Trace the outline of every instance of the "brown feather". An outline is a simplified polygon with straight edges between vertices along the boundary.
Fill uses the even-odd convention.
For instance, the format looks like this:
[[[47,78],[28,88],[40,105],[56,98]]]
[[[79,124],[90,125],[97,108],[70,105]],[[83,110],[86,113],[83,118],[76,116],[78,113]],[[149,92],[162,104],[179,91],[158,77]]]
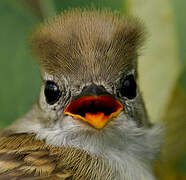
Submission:
[[[137,19],[124,17],[119,14],[110,12],[110,11],[83,10],[73,9],[75,10],[68,11],[58,16],[44,24],[34,33],[31,39],[31,43],[34,54],[39,57],[39,61],[43,69],[49,73],[54,74],[61,74],[81,80],[86,79],[93,77],[97,78],[102,77],[108,78],[108,76],[114,77],[115,74],[122,70],[126,66],[132,62],[132,60],[136,59],[138,53],[138,49],[143,44],[144,38],[144,27]],[[102,70],[104,66],[105,71]]]
[[[83,179],[85,180],[97,178],[98,179],[105,179],[109,177],[111,173],[111,168],[109,168],[109,165],[105,165],[103,161],[95,157],[92,157],[85,152],[74,148],[66,147],[59,147],[47,146],[44,141],[39,141],[35,139],[35,135],[31,134],[11,134],[13,135],[5,136],[0,138],[0,179],[6,179],[10,180],[17,179],[21,180],[24,179],[52,179],[56,180],[61,179],[76,179],[80,180]],[[103,172],[105,173],[103,177]]]

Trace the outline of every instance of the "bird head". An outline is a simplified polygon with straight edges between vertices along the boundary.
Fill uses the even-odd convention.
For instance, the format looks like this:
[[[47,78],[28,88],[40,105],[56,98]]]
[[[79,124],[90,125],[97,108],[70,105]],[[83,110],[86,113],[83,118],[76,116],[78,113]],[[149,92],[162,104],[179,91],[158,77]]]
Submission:
[[[17,123],[16,128],[23,132],[31,132],[36,134],[38,138],[45,139],[48,144],[60,146],[65,145],[78,147],[97,154],[102,153],[108,149],[125,149],[129,147],[137,154],[148,146],[153,149],[155,147],[148,144],[158,135],[155,130],[151,131],[151,126],[147,116],[137,79],[137,63],[139,54],[145,38],[144,28],[138,19],[123,17],[119,14],[104,10],[103,11],[89,10],[79,10],[77,9],[68,11],[50,20],[39,27],[33,34],[31,38],[31,45],[33,53],[38,61],[41,68],[43,83],[38,101],[32,110],[24,119],[24,123]],[[143,153],[145,157],[148,153]],[[147,136],[149,141],[147,143]]]

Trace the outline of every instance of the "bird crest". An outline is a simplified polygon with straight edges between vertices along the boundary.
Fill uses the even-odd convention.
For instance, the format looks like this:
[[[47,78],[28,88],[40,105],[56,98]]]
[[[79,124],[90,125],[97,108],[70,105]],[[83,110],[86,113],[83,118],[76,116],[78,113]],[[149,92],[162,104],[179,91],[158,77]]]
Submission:
[[[68,76],[73,76],[77,78],[84,79],[92,77],[103,77],[107,78],[109,76],[114,77],[119,72],[123,70],[125,66],[129,65],[137,57],[139,48],[141,47],[144,41],[144,28],[142,23],[140,23],[138,19],[123,17],[118,13],[113,13],[107,10],[102,11],[94,10],[80,10],[76,9],[64,13],[50,20],[38,28],[32,35],[31,42],[32,49],[38,60],[43,70],[51,74],[61,74]]]

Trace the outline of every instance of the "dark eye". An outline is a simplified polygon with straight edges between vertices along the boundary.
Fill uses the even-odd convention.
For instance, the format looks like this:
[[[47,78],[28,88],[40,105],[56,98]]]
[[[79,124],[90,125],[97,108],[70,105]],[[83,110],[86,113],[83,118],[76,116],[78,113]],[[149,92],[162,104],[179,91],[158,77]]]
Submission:
[[[51,105],[57,102],[61,96],[61,93],[58,86],[53,82],[51,81],[47,81],[46,84],[44,92],[46,99],[47,103]]]
[[[122,84],[122,86],[120,90],[120,94],[123,96],[124,96],[129,99],[134,99],[132,98],[136,97],[136,83],[133,75],[128,75],[125,79]]]

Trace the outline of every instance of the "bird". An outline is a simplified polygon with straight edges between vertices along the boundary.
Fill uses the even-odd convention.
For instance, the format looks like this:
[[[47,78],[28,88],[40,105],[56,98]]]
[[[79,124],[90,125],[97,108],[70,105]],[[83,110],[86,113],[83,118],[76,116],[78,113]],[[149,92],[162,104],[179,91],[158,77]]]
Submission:
[[[126,17],[117,12],[113,12],[109,10],[81,9],[70,9],[48,20],[35,29],[32,34],[29,41],[31,50],[41,70],[42,81],[43,81],[38,99],[28,113],[0,132],[0,179],[7,180],[37,179],[64,180],[156,180],[153,171],[153,161],[157,158],[160,151],[163,138],[161,125],[153,124],[150,122],[141,91],[138,82],[138,60],[146,38],[146,31],[143,23],[139,18],[133,17]]]

